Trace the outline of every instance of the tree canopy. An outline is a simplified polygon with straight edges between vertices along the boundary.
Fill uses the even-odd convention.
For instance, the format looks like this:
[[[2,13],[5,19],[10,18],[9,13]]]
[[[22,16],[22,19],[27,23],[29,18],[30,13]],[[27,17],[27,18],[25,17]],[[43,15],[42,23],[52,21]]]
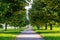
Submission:
[[[38,25],[48,24],[53,24],[60,23],[60,11],[59,13],[60,7],[60,0],[34,0],[34,2],[31,10],[30,11],[30,16],[31,22],[33,25],[37,25],[40,24]],[[51,26],[52,25],[50,25],[50,26]]]
[[[25,0],[0,0],[0,24],[4,23],[14,26],[23,26],[27,25],[28,22],[25,21],[27,21],[26,17],[25,8],[24,8],[26,4]],[[7,27],[7,26],[6,25],[6,27]]]

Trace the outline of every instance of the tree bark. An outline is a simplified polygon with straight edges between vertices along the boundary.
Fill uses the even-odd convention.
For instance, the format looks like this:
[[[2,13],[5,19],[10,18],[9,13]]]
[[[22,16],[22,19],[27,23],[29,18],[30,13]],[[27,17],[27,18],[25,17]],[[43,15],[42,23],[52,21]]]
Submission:
[[[45,24],[45,30],[47,30],[47,24]]]
[[[52,30],[52,24],[50,24],[50,30]]]
[[[40,25],[37,25],[37,29],[40,30]]]
[[[5,31],[7,31],[7,23],[5,23]]]

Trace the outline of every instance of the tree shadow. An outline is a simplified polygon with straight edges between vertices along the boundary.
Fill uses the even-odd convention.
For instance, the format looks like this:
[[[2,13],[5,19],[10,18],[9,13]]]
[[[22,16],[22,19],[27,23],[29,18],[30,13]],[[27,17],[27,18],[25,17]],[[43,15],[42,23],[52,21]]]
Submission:
[[[0,33],[9,34],[18,34],[22,32],[0,32]]]
[[[36,32],[39,34],[43,33],[43,34],[54,33],[60,33],[60,32],[54,32],[48,31],[50,32]]]
[[[34,31],[37,30],[46,30],[44,29],[33,29]]]
[[[6,37],[2,36],[4,37],[0,36],[0,40],[14,40],[16,38],[14,37]]]
[[[43,34],[46,34],[46,33],[60,33],[60,31],[53,31],[54,30],[46,31],[45,29],[40,29],[39,31],[38,29],[32,29],[37,32],[36,33],[40,34],[43,33]],[[36,30],[37,30],[37,31]]]
[[[2,30],[1,32],[0,30],[0,34],[4,33],[5,34],[18,34],[22,32],[23,31],[6,31]]]

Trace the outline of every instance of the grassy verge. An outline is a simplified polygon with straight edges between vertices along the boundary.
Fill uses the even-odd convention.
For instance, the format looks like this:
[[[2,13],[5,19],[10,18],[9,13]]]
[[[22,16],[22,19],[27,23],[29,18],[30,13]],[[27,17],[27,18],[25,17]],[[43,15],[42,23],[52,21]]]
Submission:
[[[37,33],[41,35],[45,40],[60,40],[60,27],[53,27],[53,30],[49,30],[49,28],[48,26],[48,30],[42,30],[44,29],[39,30],[38,31],[36,27],[33,27],[33,30]]]
[[[24,28],[20,28],[18,29],[12,29],[5,31],[0,31],[0,40],[14,40],[18,34],[20,34],[22,30],[26,29]]]

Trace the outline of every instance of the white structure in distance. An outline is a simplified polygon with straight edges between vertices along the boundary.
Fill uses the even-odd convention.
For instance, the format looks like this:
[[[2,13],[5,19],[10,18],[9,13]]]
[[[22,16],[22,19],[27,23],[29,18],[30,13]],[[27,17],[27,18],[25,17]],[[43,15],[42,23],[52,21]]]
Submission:
[[[25,6],[26,11],[27,10],[30,10],[32,8],[33,0],[32,0],[29,2],[28,0],[24,0],[28,3],[28,6]]]
[[[29,0],[25,0],[28,5],[26,7],[25,5],[26,13],[26,17],[29,22],[29,27],[31,27],[31,25],[29,17],[29,10],[32,8],[33,0],[27,1]]]

